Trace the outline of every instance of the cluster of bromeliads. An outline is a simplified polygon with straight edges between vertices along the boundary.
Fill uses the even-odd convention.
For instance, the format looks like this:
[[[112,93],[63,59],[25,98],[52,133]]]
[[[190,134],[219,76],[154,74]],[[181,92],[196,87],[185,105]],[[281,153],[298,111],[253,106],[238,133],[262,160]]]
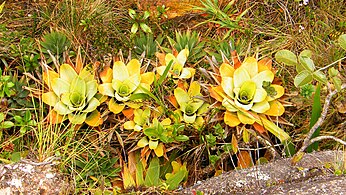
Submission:
[[[187,125],[197,129],[205,126],[204,116],[210,112],[210,103],[205,102],[201,90],[201,84],[196,81],[186,82],[195,75],[195,69],[184,67],[190,52],[187,48],[183,50],[174,54],[161,54],[159,59],[160,65],[155,68],[156,72],[145,72],[138,59],[132,59],[126,64],[122,61],[115,61],[112,67],[106,67],[98,76],[91,65],[83,67],[82,60],[78,57],[75,65],[71,64],[62,64],[57,72],[47,68],[43,75],[44,80],[48,87],[49,91],[42,94],[42,101],[52,107],[48,117],[51,123],[59,123],[68,119],[71,124],[81,124],[85,123],[91,126],[98,126],[102,124],[103,120],[100,113],[97,109],[102,103],[108,103],[108,110],[116,114],[131,110],[131,114],[127,114],[129,120],[123,124],[124,129],[131,130],[143,135],[136,145],[142,148],[147,147],[159,157],[165,154],[164,143],[187,141],[189,137],[183,134],[184,128],[173,128],[172,119],[174,124]],[[275,70],[273,70],[271,60],[266,58],[259,61],[252,57],[247,57],[242,63],[236,59],[233,63],[225,62],[220,65],[215,78],[217,85],[209,87],[210,96],[219,102],[212,104],[224,110],[224,123],[232,127],[242,124],[252,124],[257,131],[267,130],[275,135],[281,141],[289,140],[289,135],[277,126],[270,120],[270,116],[281,116],[284,112],[284,107],[278,100],[284,93],[284,89],[275,78]],[[176,109],[171,116],[164,118],[166,108],[152,92],[153,85],[158,86],[162,85],[166,79],[173,79],[176,87],[169,99],[172,104]],[[160,92],[165,95],[171,92]],[[97,82],[99,77],[102,82]]]

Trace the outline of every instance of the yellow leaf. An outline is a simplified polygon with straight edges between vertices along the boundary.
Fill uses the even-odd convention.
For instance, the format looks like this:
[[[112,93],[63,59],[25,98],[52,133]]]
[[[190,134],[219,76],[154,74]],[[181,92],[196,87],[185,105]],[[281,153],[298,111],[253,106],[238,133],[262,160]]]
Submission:
[[[247,124],[252,124],[256,121],[255,120],[254,118],[251,118],[247,115],[243,114],[243,113],[238,111],[237,113],[238,119],[242,122],[240,123]]]
[[[271,116],[281,116],[284,112],[285,110],[283,106],[279,101],[275,100],[274,101],[270,101],[269,103],[270,105],[270,109],[265,112],[264,114]]]
[[[224,115],[224,121],[228,126],[233,127],[238,126],[240,123],[240,121],[235,113],[233,113],[226,111]]]
[[[115,114],[117,114],[121,112],[125,107],[125,105],[123,104],[117,104],[114,99],[113,97],[109,102],[108,107],[109,105],[109,110]]]
[[[133,130],[135,126],[135,122],[133,121],[126,121],[124,124],[124,129],[129,130]]]
[[[149,72],[141,74],[141,83],[145,83],[149,85],[151,85],[153,83],[155,75],[153,72]]]
[[[270,58],[266,57],[262,59],[258,62],[258,72],[261,72],[265,70],[271,70],[272,68],[272,60]]]
[[[223,98],[222,94],[223,94],[225,98],[226,94],[223,91],[222,87],[220,86],[215,86],[217,87],[213,87],[209,88],[210,96],[217,100],[217,101],[222,102],[224,98]]]
[[[124,164],[123,169],[122,175],[123,185],[125,189],[127,189],[135,186],[136,185],[135,181],[131,175],[131,174],[126,164],[125,166]]]
[[[149,143],[146,137],[141,138],[138,142],[137,145],[137,146],[142,148],[148,145]]]
[[[233,74],[235,70],[232,66],[226,63],[222,63],[220,66],[220,69],[219,69],[221,77],[233,77]]]
[[[95,127],[101,125],[103,122],[103,118],[102,120],[101,115],[99,111],[96,110],[94,111],[88,115],[85,121],[88,125]]]
[[[159,157],[163,156],[164,152],[164,147],[163,143],[159,143],[158,145],[154,150],[155,153],[157,157]]]

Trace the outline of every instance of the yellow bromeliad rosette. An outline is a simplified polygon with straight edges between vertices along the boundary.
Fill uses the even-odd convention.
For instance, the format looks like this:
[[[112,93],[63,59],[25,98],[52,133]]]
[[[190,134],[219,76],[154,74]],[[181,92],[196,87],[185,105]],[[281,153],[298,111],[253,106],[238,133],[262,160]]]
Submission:
[[[155,74],[153,72],[149,72],[141,74],[140,66],[140,62],[136,59],[132,59],[126,66],[123,61],[116,61],[113,66],[113,69],[107,67],[100,73],[100,77],[103,83],[99,85],[99,92],[104,95],[111,97],[111,99],[109,102],[109,110],[116,114],[120,113],[124,109],[126,105],[132,108],[138,109],[141,105],[134,101],[129,100],[133,94],[144,93],[150,91],[150,85],[153,83]]]
[[[268,120],[266,116],[281,116],[284,112],[284,107],[277,99],[281,97],[284,93],[284,89],[281,85],[273,84],[274,78],[274,74],[271,67],[271,60],[268,64],[268,60],[262,60],[258,62],[254,57],[248,57],[236,68],[227,63],[223,63],[220,67],[219,70],[221,78],[221,86],[212,87],[211,91],[214,98],[222,103],[222,106],[226,108],[226,111],[224,115],[224,122],[229,126],[234,127],[243,124],[252,124],[256,123],[271,132],[282,141],[289,139],[289,135],[270,121]]]
[[[42,94],[42,98],[43,102],[53,107],[49,114],[49,120],[53,123],[59,123],[68,118],[72,124],[81,124],[85,122],[91,126],[99,126],[103,121],[99,113],[96,109],[101,104],[102,100],[97,97],[97,88],[98,84],[92,73],[92,67],[88,66],[83,68],[80,58],[78,58],[76,67],[69,64],[62,64],[59,69],[59,73],[52,70],[48,70],[43,73],[44,82],[49,86],[49,91]]]

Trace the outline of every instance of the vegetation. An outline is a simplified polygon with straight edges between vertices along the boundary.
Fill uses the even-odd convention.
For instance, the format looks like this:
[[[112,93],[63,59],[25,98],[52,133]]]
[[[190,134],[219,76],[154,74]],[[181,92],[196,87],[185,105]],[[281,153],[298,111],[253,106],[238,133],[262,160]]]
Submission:
[[[294,156],[294,163],[300,160],[305,152],[326,149],[340,149],[345,143],[345,98],[346,18],[343,2],[334,0],[301,1],[234,1],[228,2],[213,0],[197,2],[193,9],[179,17],[168,17],[171,10],[163,4],[154,9],[128,1],[84,0],[62,0],[28,4],[23,2],[4,2],[0,7],[0,111],[0,162],[13,163],[30,157],[35,161],[57,159],[60,171],[73,178],[75,193],[115,193],[134,192],[151,193],[170,192],[203,179],[231,170],[249,167],[261,162],[268,161],[279,155]],[[343,166],[338,166],[338,174],[346,173],[345,161]]]

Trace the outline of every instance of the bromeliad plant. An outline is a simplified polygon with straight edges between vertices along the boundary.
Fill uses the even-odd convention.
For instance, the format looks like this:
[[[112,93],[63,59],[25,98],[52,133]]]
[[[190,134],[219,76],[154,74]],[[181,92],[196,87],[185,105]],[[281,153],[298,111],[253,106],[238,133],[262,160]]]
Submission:
[[[203,126],[204,122],[205,122],[202,115],[206,113],[208,110],[209,104],[205,102],[201,99],[202,95],[200,92],[201,88],[200,89],[200,85],[197,81],[193,81],[195,82],[192,82],[187,92],[183,88],[179,87],[174,90],[174,96],[176,100],[176,104],[174,106],[179,109],[177,109],[176,112],[185,123],[189,123],[194,125],[198,128]]]
[[[224,115],[224,122],[229,126],[234,127],[243,124],[255,124],[254,127],[262,126],[263,127],[272,133],[282,141],[286,141],[290,139],[289,135],[269,120],[268,120],[267,116],[281,116],[284,112],[284,107],[278,100],[284,93],[284,88],[277,84],[273,83],[274,79],[274,73],[271,66],[271,60],[264,59],[258,62],[254,57],[247,57],[243,63],[235,63],[233,67],[229,64],[225,63],[221,65],[219,70],[221,78],[221,85],[214,87],[212,87],[211,92],[212,97],[221,102],[226,111]]]
[[[49,114],[49,119],[53,123],[59,123],[68,118],[72,124],[79,124],[86,123],[91,126],[97,126],[103,123],[99,112],[95,109],[101,104],[100,100],[96,97],[98,84],[94,77],[91,65],[85,66],[83,69],[82,61],[80,57],[77,58],[76,67],[69,64],[62,64],[60,67],[58,73],[52,70],[48,70],[43,73],[43,77],[46,84],[48,85],[49,91],[42,94],[42,101],[52,107],[52,109]]]
[[[142,105],[136,101],[133,101],[132,95],[139,94],[145,94],[150,91],[150,85],[153,83],[155,74],[153,72],[149,72],[141,74],[140,67],[140,63],[137,59],[133,59],[126,65],[121,61],[116,61],[113,66],[113,69],[106,67],[104,71],[99,74],[103,83],[99,85],[99,92],[104,95],[111,97],[109,104],[109,110],[116,114],[117,114],[124,110],[125,106],[128,106],[135,109],[139,108]]]
[[[182,49],[175,57],[174,55],[170,53],[166,55],[157,53],[157,55],[159,59],[162,66],[157,67],[157,71],[160,76],[167,74],[168,77],[172,77],[174,79],[188,79],[192,77],[195,73],[195,69],[191,68],[184,68],[184,66],[186,62],[189,55],[189,50],[187,49]]]

